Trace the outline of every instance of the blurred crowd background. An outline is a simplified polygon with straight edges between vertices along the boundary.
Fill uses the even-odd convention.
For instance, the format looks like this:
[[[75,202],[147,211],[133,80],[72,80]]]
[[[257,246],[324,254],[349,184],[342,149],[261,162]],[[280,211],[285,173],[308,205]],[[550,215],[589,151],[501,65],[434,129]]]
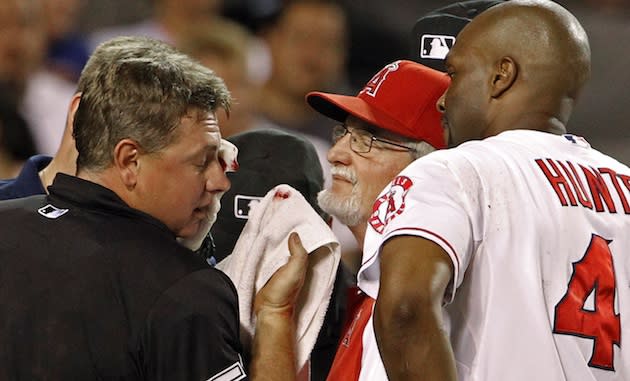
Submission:
[[[304,102],[304,95],[312,89],[353,94],[380,68],[393,60],[414,57],[412,27],[419,16],[453,1],[423,0],[296,0],[292,1],[272,0],[0,0],[0,178],[14,177],[24,160],[35,153],[54,155],[63,131],[68,104],[74,92],[77,78],[90,53],[98,43],[119,34],[142,34],[166,40],[210,67],[223,77],[237,101],[228,120],[221,114],[223,134],[227,136],[253,128],[273,127],[298,131],[310,138],[322,154],[329,143],[330,121],[317,116]],[[577,16],[590,36],[593,60],[592,78],[580,100],[569,127],[571,132],[586,137],[592,145],[630,165],[630,129],[626,128],[630,114],[630,0],[558,0]]]

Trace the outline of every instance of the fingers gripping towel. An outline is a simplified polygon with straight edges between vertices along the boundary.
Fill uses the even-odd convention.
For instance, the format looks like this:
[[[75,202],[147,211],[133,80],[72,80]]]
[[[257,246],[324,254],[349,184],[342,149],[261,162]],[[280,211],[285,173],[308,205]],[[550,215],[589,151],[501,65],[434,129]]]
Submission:
[[[309,254],[309,261],[306,280],[299,298],[297,313],[297,334],[298,370],[304,365],[310,354],[322,325],[332,291],[340,255],[339,243],[329,227],[313,209],[299,192],[290,186],[283,184],[272,189],[253,210],[231,254],[216,266],[229,276],[238,290],[242,341],[245,348],[250,349],[255,326],[255,317],[253,313],[253,303],[255,295],[266,283],[279,267],[285,264],[289,258],[288,237],[293,230],[298,233],[305,248]]]

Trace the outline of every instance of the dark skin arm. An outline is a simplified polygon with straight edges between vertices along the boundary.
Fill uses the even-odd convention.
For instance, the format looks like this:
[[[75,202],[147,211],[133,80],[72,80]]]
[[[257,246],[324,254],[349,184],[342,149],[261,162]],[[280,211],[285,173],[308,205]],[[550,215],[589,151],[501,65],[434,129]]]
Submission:
[[[382,248],[380,269],[381,273],[380,288],[374,311],[374,328],[379,349],[389,380],[394,381],[406,380],[445,381],[456,381],[455,363],[451,346],[447,336],[443,330],[442,305],[445,291],[451,280],[453,272],[452,263],[447,254],[440,246],[424,238],[409,236],[399,236],[388,240]]]

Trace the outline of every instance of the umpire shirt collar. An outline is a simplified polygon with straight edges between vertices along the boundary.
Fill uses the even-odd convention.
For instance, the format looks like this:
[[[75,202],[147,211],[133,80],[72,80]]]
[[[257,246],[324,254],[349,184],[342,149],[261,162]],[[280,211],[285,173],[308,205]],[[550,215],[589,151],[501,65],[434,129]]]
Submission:
[[[136,209],[132,208],[127,204],[113,191],[105,187],[90,181],[74,176],[58,173],[55,178],[52,185],[48,188],[49,194],[49,200],[57,207],[70,209],[74,206],[82,209],[119,216],[126,217],[154,225],[175,239],[175,235],[165,224],[148,214]]]

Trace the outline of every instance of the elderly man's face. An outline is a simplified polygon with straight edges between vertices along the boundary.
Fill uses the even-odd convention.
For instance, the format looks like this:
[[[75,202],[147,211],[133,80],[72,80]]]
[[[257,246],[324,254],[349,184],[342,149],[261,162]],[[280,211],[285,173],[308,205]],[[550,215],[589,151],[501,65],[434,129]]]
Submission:
[[[385,145],[380,145],[376,141],[368,153],[355,153],[350,146],[351,135],[347,134],[336,143],[328,152],[328,160],[331,164],[332,184],[330,188],[323,191],[319,194],[318,201],[323,210],[335,216],[343,223],[349,226],[365,225],[372,212],[372,206],[377,196],[394,177],[413,160],[411,154],[404,150],[391,149]],[[370,125],[350,115],[346,120],[346,126],[351,129],[368,129]]]

